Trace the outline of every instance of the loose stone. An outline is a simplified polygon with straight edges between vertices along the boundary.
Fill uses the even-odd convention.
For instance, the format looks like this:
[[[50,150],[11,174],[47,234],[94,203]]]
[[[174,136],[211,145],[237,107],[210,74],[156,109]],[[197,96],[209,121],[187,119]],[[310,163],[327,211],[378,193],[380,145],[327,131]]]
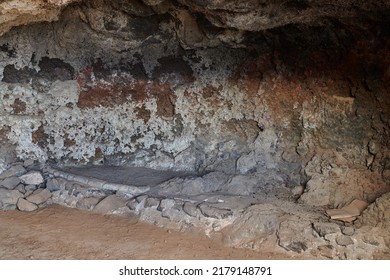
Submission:
[[[21,211],[25,211],[29,212],[38,209],[38,206],[35,204],[23,198],[19,198],[18,202],[17,203],[17,208]]]
[[[0,174],[0,180],[3,179],[10,177],[20,176],[26,173],[27,172],[25,168],[23,166],[19,165],[13,165],[15,166],[11,166],[11,167]]]
[[[343,235],[341,235],[336,238],[336,243],[341,246],[346,246],[354,244],[353,239],[352,241],[351,237]]]
[[[4,188],[12,190],[13,189],[17,186],[19,185],[20,181],[21,180],[17,177],[9,177],[7,178],[6,178],[0,182],[0,187],[4,187]]]
[[[34,203],[38,205],[43,203],[47,201],[52,195],[50,191],[46,189],[37,189],[37,190],[32,193],[34,194],[32,194],[26,198],[28,201]]]
[[[111,195],[105,198],[101,201],[94,207],[93,211],[102,214],[111,214],[116,210],[118,209],[126,206],[126,201],[125,201],[121,198],[115,195]]]
[[[198,213],[198,208],[193,203],[189,202],[185,202],[183,206],[183,211],[187,214],[192,217],[197,217]]]
[[[25,184],[30,185],[38,185],[44,182],[44,179],[40,171],[31,171],[19,177],[21,181]]]

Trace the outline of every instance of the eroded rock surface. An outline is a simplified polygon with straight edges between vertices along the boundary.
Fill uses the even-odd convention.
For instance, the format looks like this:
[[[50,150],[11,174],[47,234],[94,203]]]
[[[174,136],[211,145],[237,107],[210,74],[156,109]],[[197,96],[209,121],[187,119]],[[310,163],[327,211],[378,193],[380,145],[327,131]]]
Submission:
[[[383,233],[389,226],[383,212],[390,187],[390,66],[389,1],[232,1],[148,0],[88,1],[57,0],[43,1],[7,0],[0,3],[0,205],[4,209],[33,210],[53,202],[108,214],[137,215],[141,220],[183,230],[197,228],[208,234],[224,234],[228,245],[254,249],[276,243],[279,250],[325,258],[371,258],[388,247],[389,241]],[[346,229],[354,225],[332,223],[324,214],[326,209],[341,208],[356,199],[371,203],[351,231]],[[127,167],[152,168],[162,173],[144,185],[131,184]],[[99,164],[108,173],[123,171],[115,178],[102,174],[84,175]],[[371,228],[377,234],[374,238],[367,233]],[[164,169],[175,175],[165,177]]]

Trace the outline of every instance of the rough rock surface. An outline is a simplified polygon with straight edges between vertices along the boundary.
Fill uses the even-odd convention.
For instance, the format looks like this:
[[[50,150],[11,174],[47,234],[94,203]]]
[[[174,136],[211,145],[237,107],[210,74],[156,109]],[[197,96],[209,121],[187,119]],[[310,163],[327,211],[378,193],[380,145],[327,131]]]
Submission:
[[[368,225],[381,228],[388,229],[390,228],[390,214],[388,210],[390,206],[390,193],[386,193],[380,197],[365,210],[362,215],[357,222],[357,224],[362,225]]]
[[[86,0],[4,0],[0,5],[0,209],[13,209],[29,200],[41,205],[51,202],[113,214],[134,214],[144,221],[181,230],[197,228],[209,235],[223,233],[227,244],[255,249],[271,243],[292,254],[306,254],[324,258],[372,258],[389,248],[387,207],[390,188],[390,68],[389,1],[318,1],[144,0],[98,1]],[[49,164],[87,166],[99,165],[108,169],[137,167],[186,172],[141,186],[129,184],[126,174],[119,175],[121,182],[83,175],[85,169],[73,174],[65,174],[40,167]],[[372,204],[354,224],[335,224],[322,215],[326,209],[342,208],[357,198]]]
[[[387,1],[359,1],[358,5],[351,0],[315,1],[257,1],[251,0],[238,2],[230,0],[219,1],[213,0],[202,1],[186,0],[181,0],[176,4],[169,0],[157,1],[121,0],[123,1],[114,1],[111,5],[116,8],[120,7],[129,14],[140,16],[148,16],[155,14],[169,13],[177,19],[182,25],[179,31],[186,40],[194,43],[198,43],[205,39],[204,31],[198,25],[198,17],[196,13],[208,20],[214,29],[225,28],[233,30],[258,31],[294,23],[311,23],[323,20],[325,17],[338,18],[347,21],[361,17],[366,17],[372,20],[377,20],[385,17],[390,5]],[[22,0],[5,0],[0,5],[2,16],[0,23],[0,36],[14,26],[44,21],[51,21],[58,20],[61,10],[68,5],[74,2],[78,2],[82,0],[36,0],[32,1]],[[212,30],[208,30],[208,36],[213,35]],[[113,28],[119,23],[111,22]],[[99,15],[98,11],[95,15]]]

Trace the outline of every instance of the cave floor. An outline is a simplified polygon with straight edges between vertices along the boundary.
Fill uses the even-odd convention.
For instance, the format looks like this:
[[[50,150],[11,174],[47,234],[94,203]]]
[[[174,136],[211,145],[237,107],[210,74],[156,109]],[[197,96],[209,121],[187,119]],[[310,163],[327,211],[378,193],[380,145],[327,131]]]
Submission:
[[[78,209],[74,209],[56,205],[52,205],[34,212],[26,212],[14,211],[0,212],[0,259],[147,259],[291,259],[287,254],[275,253],[265,253],[249,250],[226,247],[218,237],[210,238],[192,233],[185,233],[161,228],[148,224],[140,222],[135,218],[126,218],[115,216],[105,216]]]

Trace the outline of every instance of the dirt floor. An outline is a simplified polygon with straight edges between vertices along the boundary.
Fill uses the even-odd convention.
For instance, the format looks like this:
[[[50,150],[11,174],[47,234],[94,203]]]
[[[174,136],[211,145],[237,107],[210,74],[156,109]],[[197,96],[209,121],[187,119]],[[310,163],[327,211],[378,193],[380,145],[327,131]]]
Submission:
[[[248,250],[229,248],[223,245],[220,240],[208,238],[200,235],[171,231],[147,224],[139,222],[134,218],[125,218],[114,216],[105,216],[81,210],[68,208],[56,205],[51,206],[34,212],[24,212],[16,211],[0,212],[0,259],[289,259],[287,255],[279,254],[261,253]]]

